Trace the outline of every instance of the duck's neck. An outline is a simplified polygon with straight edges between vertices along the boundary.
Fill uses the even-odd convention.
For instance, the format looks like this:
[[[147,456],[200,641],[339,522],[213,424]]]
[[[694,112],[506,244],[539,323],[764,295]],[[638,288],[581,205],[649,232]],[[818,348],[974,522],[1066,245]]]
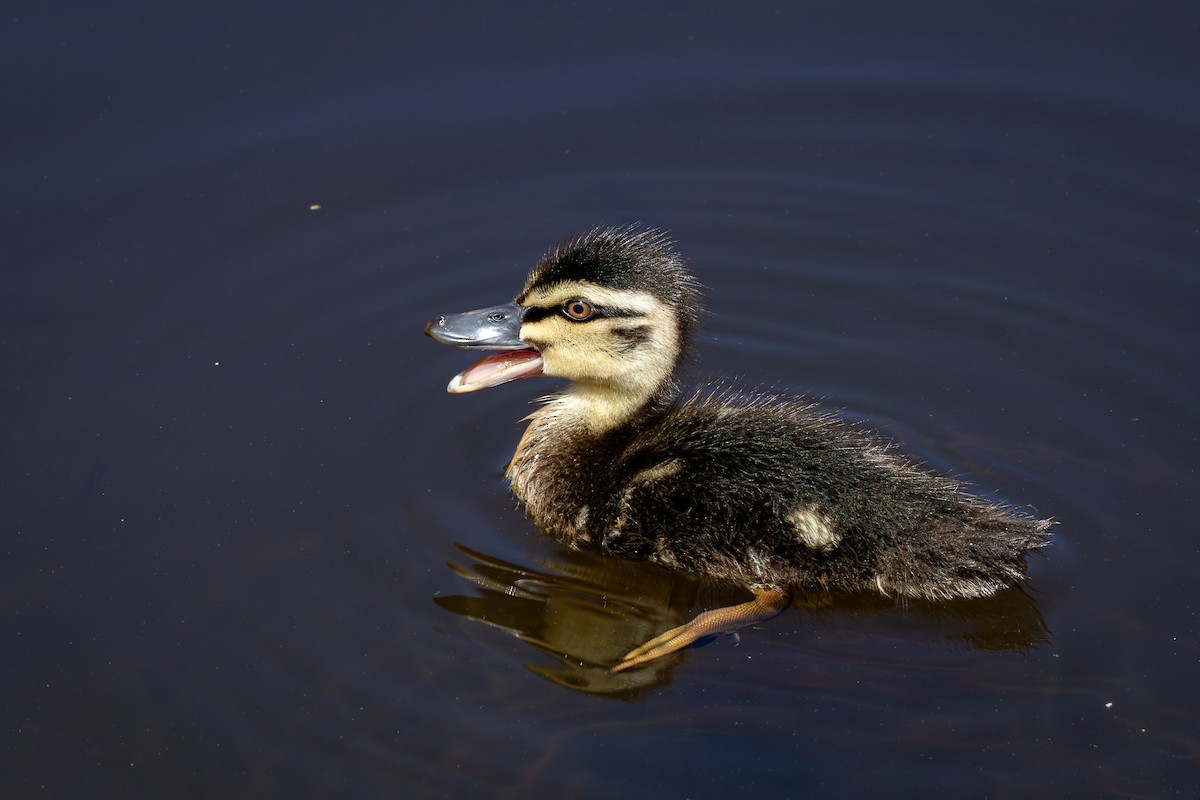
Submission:
[[[561,393],[545,398],[542,406],[527,417],[529,423],[505,472],[516,496],[527,504],[527,510],[534,519],[547,526],[555,511],[553,497],[535,487],[545,474],[560,475],[565,468],[573,472],[579,469],[578,454],[604,449],[603,437],[636,435],[643,422],[671,403],[677,391],[673,382],[667,382],[652,395],[639,397],[626,392],[607,391],[598,386],[575,383]]]
[[[656,385],[644,387],[640,392],[630,391],[628,387],[616,387],[608,384],[575,382],[561,393],[550,397],[538,416],[553,419],[553,424],[590,436],[599,436],[622,427],[640,415],[648,408],[657,406],[669,401],[676,391],[673,381],[666,381]]]

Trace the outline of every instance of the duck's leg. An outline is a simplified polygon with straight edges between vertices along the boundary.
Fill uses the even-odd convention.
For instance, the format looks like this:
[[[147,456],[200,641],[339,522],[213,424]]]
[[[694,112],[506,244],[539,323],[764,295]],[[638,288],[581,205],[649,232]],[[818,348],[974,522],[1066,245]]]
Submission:
[[[670,630],[629,652],[611,671],[618,672],[649,661],[680,649],[704,637],[722,633],[728,633],[750,625],[770,619],[787,608],[790,602],[790,594],[781,587],[769,585],[756,585],[751,588],[754,594],[754,599],[741,604],[705,611],[683,625]]]

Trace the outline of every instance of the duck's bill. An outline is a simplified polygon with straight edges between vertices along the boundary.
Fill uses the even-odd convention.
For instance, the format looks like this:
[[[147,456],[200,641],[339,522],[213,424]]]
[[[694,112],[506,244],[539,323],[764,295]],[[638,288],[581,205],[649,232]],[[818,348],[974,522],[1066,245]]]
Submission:
[[[542,375],[542,357],[537,351],[531,348],[496,353],[485,357],[454,377],[447,386],[447,391],[451,393],[464,393],[492,387],[520,379]]]
[[[453,378],[447,388],[450,393],[463,393],[491,387],[516,380],[542,374],[542,359],[539,353],[520,339],[519,334],[525,308],[514,303],[489,308],[443,316],[425,326],[425,333],[441,343],[462,348],[500,350],[505,351],[487,356]]]

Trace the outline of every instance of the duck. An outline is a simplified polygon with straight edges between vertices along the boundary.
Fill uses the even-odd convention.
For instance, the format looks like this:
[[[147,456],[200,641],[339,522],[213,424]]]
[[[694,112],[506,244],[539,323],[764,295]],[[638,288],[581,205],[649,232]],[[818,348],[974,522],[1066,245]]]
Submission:
[[[804,398],[722,385],[684,391],[677,374],[690,351],[702,311],[702,289],[665,231],[638,225],[594,228],[551,249],[535,264],[512,303],[439,317],[425,325],[425,333],[441,343],[468,350],[495,350],[452,378],[446,390],[459,395],[541,375],[566,379],[565,387],[541,398],[503,473],[534,526],[570,548],[590,549],[744,587],[750,598],[744,603],[708,610],[630,650],[611,670],[617,672],[641,666],[702,640],[763,622],[789,608],[794,591],[873,592],[903,600],[941,601],[989,596],[1027,580],[1027,554],[1048,544],[1051,522],[982,498],[897,451],[892,444]]]

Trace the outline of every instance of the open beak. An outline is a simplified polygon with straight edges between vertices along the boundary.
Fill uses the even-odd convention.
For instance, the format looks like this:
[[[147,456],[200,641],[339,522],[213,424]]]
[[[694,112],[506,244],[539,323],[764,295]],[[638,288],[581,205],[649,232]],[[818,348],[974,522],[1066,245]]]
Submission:
[[[463,393],[491,387],[519,379],[541,375],[543,363],[540,353],[520,339],[520,329],[526,308],[513,303],[439,317],[425,326],[425,333],[441,343],[467,349],[483,349],[504,351],[485,357],[454,377],[446,388],[450,393]]]

